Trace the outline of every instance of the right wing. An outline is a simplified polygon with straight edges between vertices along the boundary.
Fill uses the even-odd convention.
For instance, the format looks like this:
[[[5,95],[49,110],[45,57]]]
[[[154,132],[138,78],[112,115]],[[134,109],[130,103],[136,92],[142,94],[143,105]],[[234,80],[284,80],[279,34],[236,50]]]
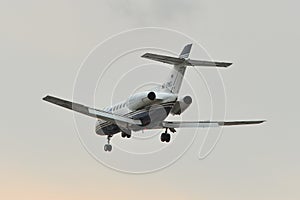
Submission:
[[[140,120],[136,120],[126,117],[118,115],[108,112],[105,111],[92,108],[76,103],[57,98],[58,97],[49,96],[47,96],[43,98],[43,100],[71,110],[75,111],[88,116],[100,119],[114,123],[125,127],[128,125],[142,125],[141,121]]]
[[[199,60],[186,59],[182,57],[180,58],[173,57],[169,56],[162,55],[149,53],[147,53],[141,56],[141,57],[165,63],[174,65],[178,65],[182,64],[186,66],[203,66],[222,67],[229,67],[233,63],[225,62],[205,61]]]
[[[161,128],[195,128],[199,127],[203,128],[212,127],[229,126],[240,125],[245,125],[260,124],[266,121],[264,120],[258,120],[254,121],[172,121],[163,121],[161,125]]]

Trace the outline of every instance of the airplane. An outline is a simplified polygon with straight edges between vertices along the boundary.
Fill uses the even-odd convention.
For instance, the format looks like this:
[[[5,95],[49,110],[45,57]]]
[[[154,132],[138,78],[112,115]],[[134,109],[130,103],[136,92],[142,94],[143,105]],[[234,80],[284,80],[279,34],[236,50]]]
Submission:
[[[162,84],[150,90],[135,93],[123,101],[111,106],[109,106],[101,110],[93,108],[87,106],[48,95],[43,98],[43,100],[74,111],[97,119],[95,127],[96,135],[107,136],[107,144],[104,145],[104,150],[109,152],[113,149],[110,141],[113,135],[120,133],[123,138],[130,138],[133,132],[152,129],[165,129],[160,138],[161,142],[170,142],[171,136],[168,130],[173,133],[179,128],[217,127],[226,126],[260,124],[266,121],[264,120],[240,121],[165,121],[169,114],[174,115],[179,115],[186,111],[192,102],[191,96],[178,96],[181,87],[186,68],[191,66],[194,67],[198,66],[226,68],[233,64],[228,62],[216,62],[190,59],[189,55],[193,44],[187,44],[183,49],[178,57],[169,56],[150,53],[145,53],[141,58],[149,59],[160,62],[173,65],[173,67],[166,81]]]

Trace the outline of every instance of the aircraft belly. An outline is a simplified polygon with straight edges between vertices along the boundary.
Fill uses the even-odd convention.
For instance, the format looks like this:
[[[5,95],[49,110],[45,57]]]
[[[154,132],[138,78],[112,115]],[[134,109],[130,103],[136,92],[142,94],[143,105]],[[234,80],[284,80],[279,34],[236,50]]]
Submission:
[[[150,129],[157,126],[159,124],[167,117],[171,110],[173,105],[168,105],[170,106],[159,106],[155,108],[151,108],[151,109],[141,113],[132,116],[133,119],[140,119],[142,122],[143,126],[135,126],[133,125],[129,128],[134,131],[139,131],[145,129]]]
[[[128,129],[134,131],[139,131],[145,129],[150,129],[157,126],[158,125],[167,117],[171,110],[175,102],[172,102],[163,104],[159,105],[156,105],[146,108],[131,112],[123,116],[131,117],[129,118],[141,120],[142,124],[143,125],[130,125],[127,127],[122,127],[120,128],[117,124],[115,124],[101,120],[98,120],[96,124],[96,134],[101,135],[112,135],[121,132],[121,128],[125,129]]]

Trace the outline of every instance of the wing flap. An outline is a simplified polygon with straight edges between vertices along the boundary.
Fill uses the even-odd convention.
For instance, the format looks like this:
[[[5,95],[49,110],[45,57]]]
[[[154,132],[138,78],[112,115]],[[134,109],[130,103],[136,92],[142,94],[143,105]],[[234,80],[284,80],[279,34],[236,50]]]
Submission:
[[[74,111],[91,117],[100,119],[114,123],[122,124],[141,125],[142,125],[141,121],[140,120],[136,120],[126,117],[118,115],[104,111],[92,108],[76,103],[72,102],[48,95],[49,96],[44,97],[43,100]]]

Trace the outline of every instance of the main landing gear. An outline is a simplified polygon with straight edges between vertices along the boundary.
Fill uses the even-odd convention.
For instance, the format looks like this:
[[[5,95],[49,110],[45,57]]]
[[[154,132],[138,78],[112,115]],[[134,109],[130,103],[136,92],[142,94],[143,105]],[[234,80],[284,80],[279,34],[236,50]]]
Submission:
[[[112,145],[110,144],[110,140],[112,136],[113,135],[109,135],[107,136],[108,144],[105,144],[104,147],[104,151],[106,151],[110,152],[112,149]]]
[[[131,138],[131,134],[129,134],[125,132],[121,132],[121,135],[123,138],[128,137],[126,138]]]
[[[166,143],[170,142],[171,136],[167,131],[168,131],[168,128],[166,128],[165,132],[161,134],[161,142],[168,142]],[[172,128],[172,129],[169,130],[174,133],[175,131],[176,133],[176,130]]]

